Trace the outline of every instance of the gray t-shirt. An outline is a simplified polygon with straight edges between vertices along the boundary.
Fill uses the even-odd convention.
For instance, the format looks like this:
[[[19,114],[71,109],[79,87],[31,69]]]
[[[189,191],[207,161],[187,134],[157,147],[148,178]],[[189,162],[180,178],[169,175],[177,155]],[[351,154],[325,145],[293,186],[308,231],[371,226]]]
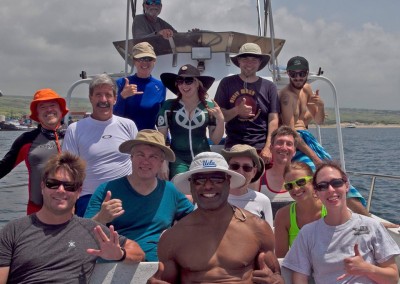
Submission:
[[[396,243],[388,233],[382,224],[372,218],[353,213],[351,219],[342,225],[336,226],[330,226],[325,223],[324,219],[320,219],[304,226],[299,233],[291,248],[287,254],[282,264],[285,267],[308,276],[313,275],[315,282],[324,284],[331,283],[376,283],[365,276],[352,275],[340,281],[335,280],[340,276],[345,273],[344,266],[344,259],[355,255],[354,245],[358,244],[359,251],[364,260],[375,265],[387,261],[392,257],[400,254],[400,249]]]
[[[132,34],[134,39],[146,37],[155,35],[158,31],[165,29],[170,29],[175,33],[177,32],[172,26],[162,19],[158,17],[156,21],[157,22],[150,22],[143,13],[142,15],[136,15],[133,21],[132,28]]]
[[[84,219],[74,215],[71,220],[63,224],[57,225],[50,225],[42,223],[34,214],[9,222],[0,232],[0,267],[10,267],[9,275],[7,283],[88,283],[92,274],[97,257],[89,254],[85,251],[89,248],[98,249],[99,247],[93,232],[93,229],[98,223],[90,219]],[[122,247],[126,241],[126,238],[120,236],[120,243]],[[109,231],[107,227],[101,225],[107,236],[109,236]]]

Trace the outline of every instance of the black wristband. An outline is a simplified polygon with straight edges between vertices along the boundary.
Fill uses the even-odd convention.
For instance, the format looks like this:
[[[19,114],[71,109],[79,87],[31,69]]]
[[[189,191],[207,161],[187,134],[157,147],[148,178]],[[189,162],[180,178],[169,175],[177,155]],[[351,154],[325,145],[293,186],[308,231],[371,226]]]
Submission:
[[[121,249],[123,253],[122,257],[118,260],[116,261],[120,262],[125,260],[126,256],[126,251],[123,247],[119,248]]]

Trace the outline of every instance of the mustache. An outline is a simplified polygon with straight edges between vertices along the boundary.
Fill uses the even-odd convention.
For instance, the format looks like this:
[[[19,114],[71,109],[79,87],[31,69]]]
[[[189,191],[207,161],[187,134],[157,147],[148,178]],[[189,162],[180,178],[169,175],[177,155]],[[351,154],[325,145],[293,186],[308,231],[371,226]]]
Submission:
[[[110,103],[108,102],[100,102],[95,106],[100,107],[110,107]]]

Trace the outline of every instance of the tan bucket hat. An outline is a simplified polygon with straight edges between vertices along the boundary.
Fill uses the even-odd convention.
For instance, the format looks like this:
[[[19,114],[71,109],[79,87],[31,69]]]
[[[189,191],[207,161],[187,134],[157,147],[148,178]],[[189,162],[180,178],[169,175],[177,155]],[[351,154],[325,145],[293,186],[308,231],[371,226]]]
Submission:
[[[263,69],[266,66],[270,59],[270,55],[268,54],[262,54],[260,46],[254,43],[246,43],[241,46],[241,47],[238,54],[230,57],[231,61],[238,67],[239,67],[238,57],[243,57],[246,55],[250,56],[259,57],[261,60],[260,67],[259,65],[258,71]]]
[[[144,129],[139,131],[135,139],[126,141],[122,143],[119,147],[119,152],[124,153],[131,154],[131,150],[135,145],[144,144],[155,146],[161,149],[165,154],[165,159],[170,162],[175,162],[175,154],[170,148],[165,145],[165,140],[164,135],[160,132],[156,130],[148,129]]]
[[[261,177],[264,172],[265,168],[265,165],[263,160],[259,155],[258,157],[257,150],[253,147],[248,145],[242,144],[237,144],[232,147],[231,147],[229,151],[224,149],[221,150],[221,154],[227,161],[229,164],[229,160],[233,157],[247,157],[251,158],[253,162],[257,169],[256,175],[255,175],[251,181],[251,182],[255,182],[256,181]]]

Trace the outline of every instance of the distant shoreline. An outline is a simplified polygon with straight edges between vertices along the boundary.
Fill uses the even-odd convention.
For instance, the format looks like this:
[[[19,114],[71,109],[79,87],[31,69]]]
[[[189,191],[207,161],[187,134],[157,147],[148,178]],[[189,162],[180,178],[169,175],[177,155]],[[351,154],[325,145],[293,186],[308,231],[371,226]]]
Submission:
[[[359,123],[361,124],[356,124],[356,127],[354,128],[400,128],[400,124],[363,124]],[[336,128],[336,124],[329,124],[327,125],[320,125],[321,128]],[[349,124],[347,123],[341,123],[341,128],[347,128],[345,127]],[[316,128],[316,126],[314,125],[310,125],[310,128]],[[351,129],[350,127],[349,129]]]

